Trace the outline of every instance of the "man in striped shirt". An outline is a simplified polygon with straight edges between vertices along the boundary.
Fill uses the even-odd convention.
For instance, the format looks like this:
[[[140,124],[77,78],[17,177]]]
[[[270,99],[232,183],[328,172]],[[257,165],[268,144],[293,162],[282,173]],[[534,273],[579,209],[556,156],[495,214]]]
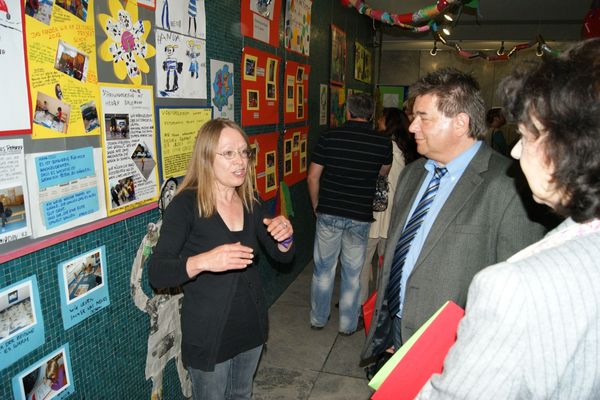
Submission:
[[[387,175],[391,167],[392,157],[391,139],[374,131],[370,122],[374,108],[371,96],[362,93],[349,96],[346,105],[346,122],[342,127],[333,129],[322,135],[313,153],[307,179],[311,202],[317,217],[317,222],[314,249],[314,268],[311,291],[311,329],[322,329],[328,321],[338,256],[341,261],[341,286],[339,306],[340,313],[339,332],[348,336],[356,331],[359,313],[360,272],[364,261],[370,223],[373,219],[372,205],[377,175]]]

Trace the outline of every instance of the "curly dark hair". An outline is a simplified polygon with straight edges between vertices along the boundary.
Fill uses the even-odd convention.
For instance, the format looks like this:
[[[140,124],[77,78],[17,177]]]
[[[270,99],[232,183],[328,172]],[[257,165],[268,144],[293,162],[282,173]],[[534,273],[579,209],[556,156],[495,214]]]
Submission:
[[[561,204],[555,205],[555,210],[560,214],[571,218],[577,222],[583,222],[600,217],[600,37],[577,43],[558,57],[544,56],[541,63],[519,69],[502,81],[499,91],[504,101],[505,111],[509,119],[523,125],[537,137],[543,136],[543,144],[547,160],[554,168],[552,178],[557,190],[562,194]],[[537,129],[533,123],[532,116],[542,124],[542,129]]]
[[[420,157],[419,156],[415,140],[411,135],[408,130],[410,123],[407,116],[404,111],[399,110],[398,108],[391,107],[389,108],[384,108],[382,115],[385,121],[385,134],[395,141],[402,153],[404,158],[405,164],[408,164]]]

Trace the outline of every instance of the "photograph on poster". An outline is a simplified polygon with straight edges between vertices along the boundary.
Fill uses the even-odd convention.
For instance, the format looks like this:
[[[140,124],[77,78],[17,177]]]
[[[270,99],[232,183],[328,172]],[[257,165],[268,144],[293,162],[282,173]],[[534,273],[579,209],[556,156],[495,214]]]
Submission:
[[[20,378],[20,389],[24,399],[41,399],[48,400],[54,398],[69,387],[72,383],[68,380],[71,375],[68,369],[69,368],[63,347],[58,352],[53,354],[39,363],[35,365]]]
[[[266,99],[269,100],[275,100],[277,96],[276,95],[276,87],[274,83],[269,83],[268,81],[266,85],[267,87],[267,92]]]
[[[32,292],[31,281],[27,281],[16,287],[12,287],[4,291],[0,292],[0,343],[22,332],[28,328],[36,324],[35,311],[35,306],[31,296]]]
[[[68,44],[62,40],[59,40],[55,59],[54,68],[80,81],[85,82],[89,63],[89,58],[87,55],[76,48]]]
[[[118,207],[131,202],[136,199],[134,182],[132,176],[128,176],[128,177],[114,181],[111,181],[110,184],[111,201],[114,207]]]
[[[274,172],[272,173],[268,173],[266,177],[265,184],[265,192],[268,192],[274,189],[275,189],[275,174]]]
[[[33,123],[37,124],[61,133],[67,133],[69,119],[71,110],[71,106],[66,103],[39,91],[37,94],[35,110],[33,118]]]
[[[275,82],[275,73],[276,65],[277,61],[269,58],[268,61],[267,66],[268,64],[268,77],[267,81],[270,82]]]
[[[297,70],[297,75],[296,79],[298,84],[300,84],[303,82],[304,76],[304,68],[300,67]]]
[[[1,231],[3,235],[8,234],[13,231],[27,229],[27,216],[23,191],[21,184],[0,189],[0,207]]]
[[[284,153],[286,157],[292,152],[292,139],[287,139],[289,140],[285,140],[284,147]]]
[[[139,142],[136,146],[131,156],[132,161],[133,161],[145,180],[147,180],[153,169],[156,163],[153,158],[150,148],[147,144],[143,142]]]
[[[258,90],[248,90],[247,93],[247,109],[252,110],[259,110],[259,94]]]
[[[246,54],[245,56],[244,67],[244,74],[243,79],[246,80],[256,81],[256,68],[258,60],[258,58],[257,57]]]
[[[275,164],[275,152],[273,151],[265,154],[266,166],[267,169],[271,169],[274,168]]]
[[[256,143],[252,143],[251,145],[250,143],[250,148],[252,151],[252,158],[254,162],[254,166],[257,167],[258,163],[257,148],[257,147]]]
[[[302,172],[306,171],[306,156],[301,156],[300,159],[300,172]]]
[[[300,133],[299,132],[295,132],[293,136],[293,143],[292,147],[293,151],[297,151],[299,148],[300,137]]]
[[[99,127],[99,123],[97,109],[94,101],[93,100],[89,102],[82,104],[80,108],[81,108],[82,117],[84,124],[85,131],[89,132],[98,127]]]
[[[103,279],[104,275],[103,268],[99,251],[73,260],[63,266],[63,274],[65,287],[66,299],[67,304],[70,304],[82,297],[86,296],[104,285]]]
[[[284,163],[284,175],[288,175],[292,173],[292,159],[290,158],[291,159],[286,159]]]
[[[55,4],[59,6],[68,12],[79,18],[85,22],[87,18],[88,0],[55,0]],[[38,3],[38,1],[35,1],[31,3]],[[41,4],[45,1],[40,1]],[[29,1],[26,2],[29,3]]]
[[[52,13],[53,1],[25,1],[25,14],[47,25],[51,24],[50,23]]]
[[[297,103],[296,113],[296,117],[300,119],[304,118],[304,88],[302,85],[298,85],[297,88],[297,98],[296,105]]]
[[[346,33],[332,23],[331,28],[331,49],[330,72],[330,81],[335,84],[340,85],[344,85],[345,79],[345,70],[347,54],[346,45]]]
[[[253,12],[271,20],[273,19],[273,13],[274,9],[275,1],[261,0],[250,0],[250,10]]]
[[[129,139],[129,114],[105,114],[105,120],[106,140],[116,140]]]
[[[292,83],[291,86],[288,82],[287,91],[287,98],[290,99],[294,99],[294,87]]]

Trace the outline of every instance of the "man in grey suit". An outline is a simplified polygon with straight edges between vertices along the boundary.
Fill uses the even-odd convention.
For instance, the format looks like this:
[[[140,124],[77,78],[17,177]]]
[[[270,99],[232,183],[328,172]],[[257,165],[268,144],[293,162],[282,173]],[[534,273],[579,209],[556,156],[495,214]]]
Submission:
[[[476,273],[488,265],[501,261],[542,237],[545,230],[543,226],[531,221],[516,186],[515,180],[507,174],[512,162],[493,150],[482,141],[485,131],[485,108],[476,79],[451,67],[428,74],[411,88],[411,95],[415,97],[413,112],[415,117],[409,128],[415,135],[419,153],[426,157],[410,164],[404,169],[398,180],[383,267],[378,280],[377,297],[373,319],[361,357],[366,363],[393,346],[397,348],[447,301],[451,300],[464,307],[470,282]]]

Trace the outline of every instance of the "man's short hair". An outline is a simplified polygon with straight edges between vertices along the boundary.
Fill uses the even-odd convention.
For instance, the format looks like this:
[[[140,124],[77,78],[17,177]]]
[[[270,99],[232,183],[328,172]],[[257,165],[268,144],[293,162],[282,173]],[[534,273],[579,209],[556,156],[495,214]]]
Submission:
[[[483,139],[486,132],[485,114],[486,112],[485,105],[481,94],[479,85],[475,78],[470,74],[462,72],[454,68],[449,67],[438,70],[428,74],[410,87],[410,95],[415,97],[429,94],[436,96],[438,110],[444,115],[449,118],[453,118],[460,113],[466,113],[469,117],[469,136],[479,140]]]
[[[347,110],[348,110],[352,118],[358,118],[367,120],[371,120],[374,110],[374,104],[371,95],[364,93],[360,93],[358,94],[354,94],[349,96],[346,103]]]

